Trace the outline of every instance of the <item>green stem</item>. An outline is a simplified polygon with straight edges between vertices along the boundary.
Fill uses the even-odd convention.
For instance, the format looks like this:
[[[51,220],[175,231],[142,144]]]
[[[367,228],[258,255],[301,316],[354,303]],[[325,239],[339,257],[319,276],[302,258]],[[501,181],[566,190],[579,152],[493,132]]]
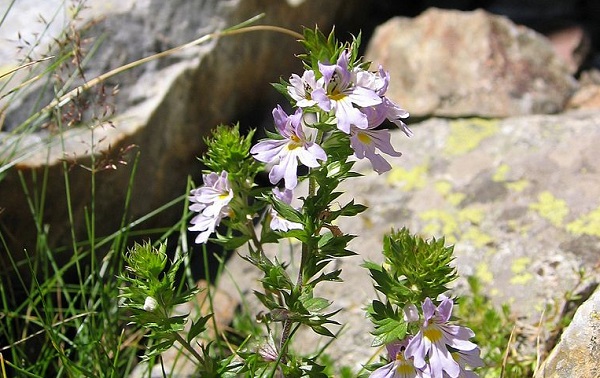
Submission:
[[[204,360],[202,356],[184,339],[183,338],[179,333],[175,332],[174,334],[177,341],[187,350],[197,359],[200,364],[204,364]]]
[[[306,243],[302,243],[301,259],[296,284],[294,289],[300,290],[304,283],[304,269],[307,264],[312,251]],[[284,353],[283,347],[287,344],[290,336],[290,332],[292,325],[292,321],[286,319],[283,324],[282,335],[280,345],[281,353]],[[309,175],[309,183],[308,196],[312,197],[316,196],[317,190],[317,183],[314,177]],[[324,131],[318,130],[315,140],[315,143],[320,144],[324,135]]]

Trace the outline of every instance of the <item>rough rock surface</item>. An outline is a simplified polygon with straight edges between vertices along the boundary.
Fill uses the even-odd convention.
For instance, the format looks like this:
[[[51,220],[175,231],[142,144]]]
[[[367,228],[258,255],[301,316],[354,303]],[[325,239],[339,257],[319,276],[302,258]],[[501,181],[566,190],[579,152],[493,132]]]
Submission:
[[[45,166],[49,166],[44,217],[43,222],[52,231],[48,240],[49,245],[68,245],[71,232],[64,200],[66,191],[61,159],[77,157],[78,163],[90,165],[89,154],[93,146],[95,152],[107,151],[111,147],[113,153],[133,144],[140,151],[129,209],[129,219],[137,219],[185,193],[187,176],[191,173],[198,177],[200,168],[196,158],[202,151],[204,138],[216,124],[230,124],[244,118],[262,118],[255,109],[262,109],[261,102],[277,94],[269,84],[298,69],[299,61],[293,56],[302,50],[292,37],[276,33],[255,32],[249,34],[227,37],[142,66],[117,77],[111,83],[120,83],[116,118],[112,121],[116,127],[77,128],[68,131],[60,138],[50,138],[44,133],[34,134],[18,143],[23,154],[17,170],[11,169],[0,184],[0,225],[12,252],[35,249],[35,228],[21,185],[18,171],[24,173],[30,192],[34,192],[33,174],[42,175]],[[129,62],[183,44],[210,32],[239,23],[263,12],[267,13],[261,23],[281,26],[300,31],[302,25],[312,26],[317,24],[326,31],[333,23],[340,1],[330,1],[317,7],[315,1],[276,2],[261,0],[209,1],[150,1],[123,3],[123,7],[104,6],[104,1],[89,1],[88,6],[98,11],[92,15],[104,17],[88,32],[92,35],[104,35],[105,39],[89,64],[89,78]],[[114,171],[101,172],[96,179],[96,235],[108,235],[118,230],[132,170],[133,157],[129,156],[130,165]],[[85,207],[90,208],[91,192],[89,172],[75,165],[69,172],[74,218],[74,234],[79,239],[85,239]],[[181,209],[170,209],[144,223],[143,227],[163,227],[172,225],[181,214]],[[17,111],[7,115],[6,126],[23,119],[24,115]],[[5,152],[12,139],[4,139],[0,149]]]
[[[339,220],[341,231],[357,235],[350,247],[360,255],[342,260],[337,268],[343,268],[344,283],[324,285],[320,294],[335,301],[334,307],[342,309],[336,319],[349,325],[327,351],[334,359],[358,369],[367,359],[372,338],[369,334],[371,327],[363,308],[375,294],[367,271],[359,266],[363,260],[381,261],[382,236],[392,228],[408,227],[412,232],[427,236],[445,236],[448,243],[455,244],[456,265],[461,276],[475,275],[486,285],[486,291],[496,304],[510,303],[516,317],[529,324],[535,324],[543,317],[552,317],[552,311],[543,313],[545,306],[550,305],[554,312],[561,308],[565,292],[574,289],[578,281],[577,269],[585,266],[590,279],[596,275],[594,269],[600,257],[600,177],[596,163],[600,157],[600,111],[574,112],[552,116],[542,115],[515,117],[503,120],[474,118],[450,120],[434,118],[411,126],[415,135],[410,140],[398,131],[393,134],[392,143],[405,155],[392,160],[393,170],[380,176],[373,173],[368,163],[360,162],[356,169],[367,176],[348,181],[341,203],[352,198],[368,206],[368,210],[356,218]],[[230,273],[223,278],[221,289],[236,294],[230,277],[234,277],[247,300],[258,278],[256,270],[245,261],[235,257],[228,265]],[[317,349],[319,343],[307,332],[299,342],[300,348]],[[284,244],[273,252],[291,258]],[[463,290],[464,281],[460,281],[454,289]],[[291,254],[292,260],[299,255],[299,250]]]
[[[600,377],[600,290],[597,290],[577,311],[569,327],[565,330],[559,343],[536,373],[534,378],[561,378],[584,377]]]
[[[393,79],[387,95],[411,111],[412,116],[464,116],[503,117],[528,114],[555,113],[561,110],[576,86],[567,66],[555,53],[546,38],[527,28],[519,27],[504,17],[492,15],[483,11],[463,12],[448,10],[430,9],[413,19],[395,17],[378,27],[369,45],[366,55],[368,59],[387,68]]]

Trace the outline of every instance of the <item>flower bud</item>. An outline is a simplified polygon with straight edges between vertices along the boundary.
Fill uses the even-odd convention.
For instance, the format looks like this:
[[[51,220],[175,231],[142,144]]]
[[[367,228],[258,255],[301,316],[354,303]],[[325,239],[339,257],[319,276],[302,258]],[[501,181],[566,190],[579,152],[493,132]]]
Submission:
[[[158,302],[153,297],[149,296],[147,296],[144,303],[143,308],[146,311],[151,312],[155,310],[158,305]]]
[[[413,304],[406,304],[403,309],[404,315],[404,320],[407,322],[415,322],[419,320],[419,313],[417,307]]]

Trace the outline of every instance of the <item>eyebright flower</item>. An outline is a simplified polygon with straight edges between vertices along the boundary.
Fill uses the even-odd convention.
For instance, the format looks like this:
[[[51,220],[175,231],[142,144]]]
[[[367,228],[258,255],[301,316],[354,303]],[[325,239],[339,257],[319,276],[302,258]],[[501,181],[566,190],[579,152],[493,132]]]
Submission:
[[[408,137],[412,136],[412,132],[402,120],[409,117],[409,113],[385,96],[390,81],[388,72],[380,65],[377,72],[372,72],[361,70],[356,72],[356,77],[357,85],[368,88],[376,92],[381,98],[381,102],[374,106],[360,110],[368,116],[370,129],[379,126],[386,119],[398,126]]]
[[[300,108],[310,107],[316,104],[316,101],[312,99],[312,92],[319,87],[315,76],[315,72],[311,70],[306,70],[301,77],[296,74],[292,74],[289,81],[290,85],[287,88],[288,93],[296,102],[296,106]]]
[[[474,351],[478,346],[469,340],[474,334],[469,328],[448,324],[453,308],[453,301],[443,295],[440,305],[436,307],[430,298],[426,298],[422,305],[424,320],[417,335],[409,342],[405,352],[405,358],[414,358],[414,366],[418,368],[424,368],[429,365],[432,378],[442,378],[444,373],[449,377],[456,378],[461,375],[461,368],[459,364],[452,356],[448,348],[450,347],[454,351]]]
[[[480,356],[480,350],[478,347],[470,351],[455,351],[451,352],[453,359],[458,363],[460,367],[460,371],[459,378],[479,378],[473,371],[465,369],[467,365],[473,367],[480,367],[484,365],[483,361]],[[449,377],[445,372],[443,377]]]
[[[292,222],[282,217],[273,209],[271,209],[271,214],[272,218],[270,224],[270,228],[275,231],[281,231],[285,232],[291,229],[302,229],[303,225],[299,223]],[[293,191],[289,189],[286,189],[282,191],[278,188],[272,188],[275,198],[289,205],[290,205],[293,198]]]
[[[194,241],[198,244],[206,243],[210,235],[214,232],[216,227],[224,217],[229,216],[230,212],[229,203],[233,197],[233,191],[226,171],[222,171],[220,175],[214,172],[203,176],[204,185],[191,191],[189,199],[191,203],[189,210],[199,213],[191,221],[192,226],[188,228],[191,231],[201,231]]]
[[[251,148],[250,152],[258,160],[267,163],[277,163],[270,169],[269,178],[271,183],[275,184],[283,178],[285,182],[285,189],[294,189],[297,185],[297,176],[298,158],[302,164],[312,168],[320,166],[318,160],[326,161],[327,157],[325,151],[318,145],[307,138],[304,132],[302,122],[302,113],[301,109],[297,109],[293,115],[288,116],[279,104],[273,111],[273,116],[277,130],[284,139],[278,140],[269,139],[261,141]]]
[[[397,157],[403,155],[399,152],[395,151],[391,143],[391,136],[388,130],[372,130],[371,127],[363,130],[351,125],[350,136],[350,144],[354,151],[354,155],[359,159],[367,158],[375,171],[381,174],[390,170],[391,166],[380,154],[376,153],[376,149],[388,155]]]
[[[388,352],[388,357],[391,362],[377,369],[370,374],[369,378],[403,378],[430,377],[426,369],[419,369],[415,368],[411,360],[405,358],[404,352],[409,340],[407,337],[405,340],[385,345]]]
[[[316,88],[312,93],[312,98],[323,111],[333,111],[337,120],[337,128],[346,133],[350,134],[350,125],[354,125],[360,129],[366,129],[368,126],[367,116],[358,109],[364,107],[376,106],[382,102],[380,96],[372,89],[360,86],[353,82],[353,74],[349,69],[348,51],[344,50],[340,55],[336,64],[325,64],[319,63],[319,71],[321,72],[323,81],[323,87]]]

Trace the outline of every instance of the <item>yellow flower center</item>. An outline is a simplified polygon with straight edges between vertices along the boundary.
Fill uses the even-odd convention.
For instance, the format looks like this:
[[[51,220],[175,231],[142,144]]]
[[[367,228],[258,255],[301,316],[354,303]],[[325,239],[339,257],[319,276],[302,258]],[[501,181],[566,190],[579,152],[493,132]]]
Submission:
[[[423,334],[423,335],[434,343],[442,339],[443,334],[442,334],[441,330],[437,327],[428,327],[424,329]]]
[[[404,357],[403,353],[399,352],[396,356],[396,361],[397,359],[398,363],[396,367],[396,371],[403,376],[407,376],[415,372],[415,371],[414,367],[407,363],[406,359]]]
[[[293,150],[297,148],[302,146],[302,142],[300,138],[298,136],[294,135],[293,134],[290,138],[290,142],[286,145],[289,150]]]
[[[358,132],[357,137],[360,142],[364,144],[369,145],[372,143],[372,138],[368,135],[367,134],[362,132]]]
[[[335,92],[329,95],[330,100],[339,101],[346,97],[346,94],[337,92],[336,94]]]

